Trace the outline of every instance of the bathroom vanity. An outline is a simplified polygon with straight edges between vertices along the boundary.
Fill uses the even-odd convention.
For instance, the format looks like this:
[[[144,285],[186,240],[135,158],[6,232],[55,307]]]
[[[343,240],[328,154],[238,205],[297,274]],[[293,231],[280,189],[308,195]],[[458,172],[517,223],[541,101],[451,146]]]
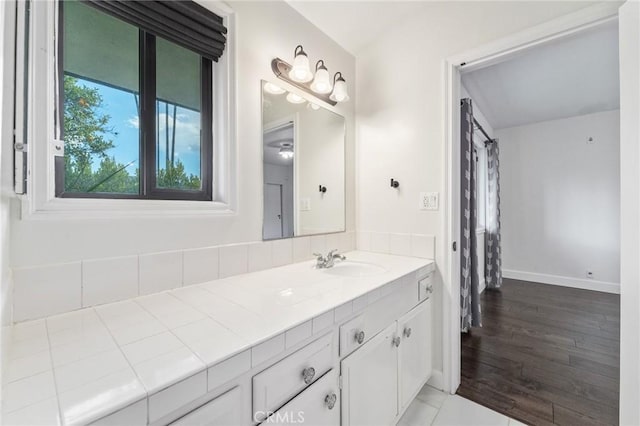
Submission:
[[[37,351],[38,339],[45,336],[52,369],[39,374],[55,383],[53,395],[40,403],[39,410],[14,410],[2,420],[7,424],[43,423],[78,424],[229,425],[278,424],[335,425],[394,424],[431,375],[432,293],[434,266],[431,260],[355,251],[347,253],[347,260],[327,269],[315,269],[313,260],[223,279],[16,325],[14,332],[26,336],[15,349]],[[4,395],[5,403],[14,406],[29,395]],[[83,381],[82,386],[70,386],[68,382]],[[86,356],[74,362],[78,354]]]

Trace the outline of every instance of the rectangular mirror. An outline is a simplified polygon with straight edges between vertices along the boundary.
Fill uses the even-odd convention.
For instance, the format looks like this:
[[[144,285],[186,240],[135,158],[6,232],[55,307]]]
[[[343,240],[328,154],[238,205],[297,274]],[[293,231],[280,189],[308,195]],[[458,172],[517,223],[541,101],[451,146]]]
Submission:
[[[263,239],[267,240],[345,231],[345,118],[321,106],[317,100],[307,99],[287,91],[274,83],[262,81],[263,153]]]

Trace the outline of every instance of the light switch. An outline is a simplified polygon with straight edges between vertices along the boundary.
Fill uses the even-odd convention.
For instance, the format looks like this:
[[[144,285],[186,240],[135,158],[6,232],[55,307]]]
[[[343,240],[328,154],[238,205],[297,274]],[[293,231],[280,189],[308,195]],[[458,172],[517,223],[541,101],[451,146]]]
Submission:
[[[303,211],[310,211],[311,209],[311,202],[310,198],[300,198],[300,210]]]
[[[439,192],[421,192],[419,199],[419,204],[418,208],[421,210],[438,210],[439,206]]]

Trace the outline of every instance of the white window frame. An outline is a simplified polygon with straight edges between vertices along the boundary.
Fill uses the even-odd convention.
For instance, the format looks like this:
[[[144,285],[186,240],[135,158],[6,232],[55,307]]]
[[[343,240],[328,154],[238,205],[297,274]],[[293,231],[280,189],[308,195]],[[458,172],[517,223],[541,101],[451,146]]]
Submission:
[[[213,174],[212,201],[125,199],[56,198],[55,190],[54,155],[60,155],[57,145],[55,124],[56,88],[57,13],[58,1],[31,1],[31,5],[27,78],[28,82],[27,108],[28,120],[27,145],[27,193],[22,196],[22,219],[58,218],[62,217],[75,218],[162,215],[228,215],[235,214],[237,199],[236,135],[235,48],[234,38],[235,16],[232,10],[222,2],[209,2],[201,4],[222,17],[228,30],[227,46],[223,55],[213,68]],[[20,0],[20,6],[24,7],[24,0]],[[20,91],[16,91],[20,102]],[[17,56],[16,61],[24,59]]]

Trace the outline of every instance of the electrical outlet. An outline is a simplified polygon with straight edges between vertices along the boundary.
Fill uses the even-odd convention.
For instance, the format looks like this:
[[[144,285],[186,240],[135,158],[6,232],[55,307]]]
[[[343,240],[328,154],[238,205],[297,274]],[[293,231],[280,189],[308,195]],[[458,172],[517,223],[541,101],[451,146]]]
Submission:
[[[594,277],[594,275],[592,271],[587,271],[586,273],[586,277],[590,279],[593,279]]]
[[[439,192],[421,192],[419,198],[419,204],[418,208],[421,210],[438,210],[439,206]]]

